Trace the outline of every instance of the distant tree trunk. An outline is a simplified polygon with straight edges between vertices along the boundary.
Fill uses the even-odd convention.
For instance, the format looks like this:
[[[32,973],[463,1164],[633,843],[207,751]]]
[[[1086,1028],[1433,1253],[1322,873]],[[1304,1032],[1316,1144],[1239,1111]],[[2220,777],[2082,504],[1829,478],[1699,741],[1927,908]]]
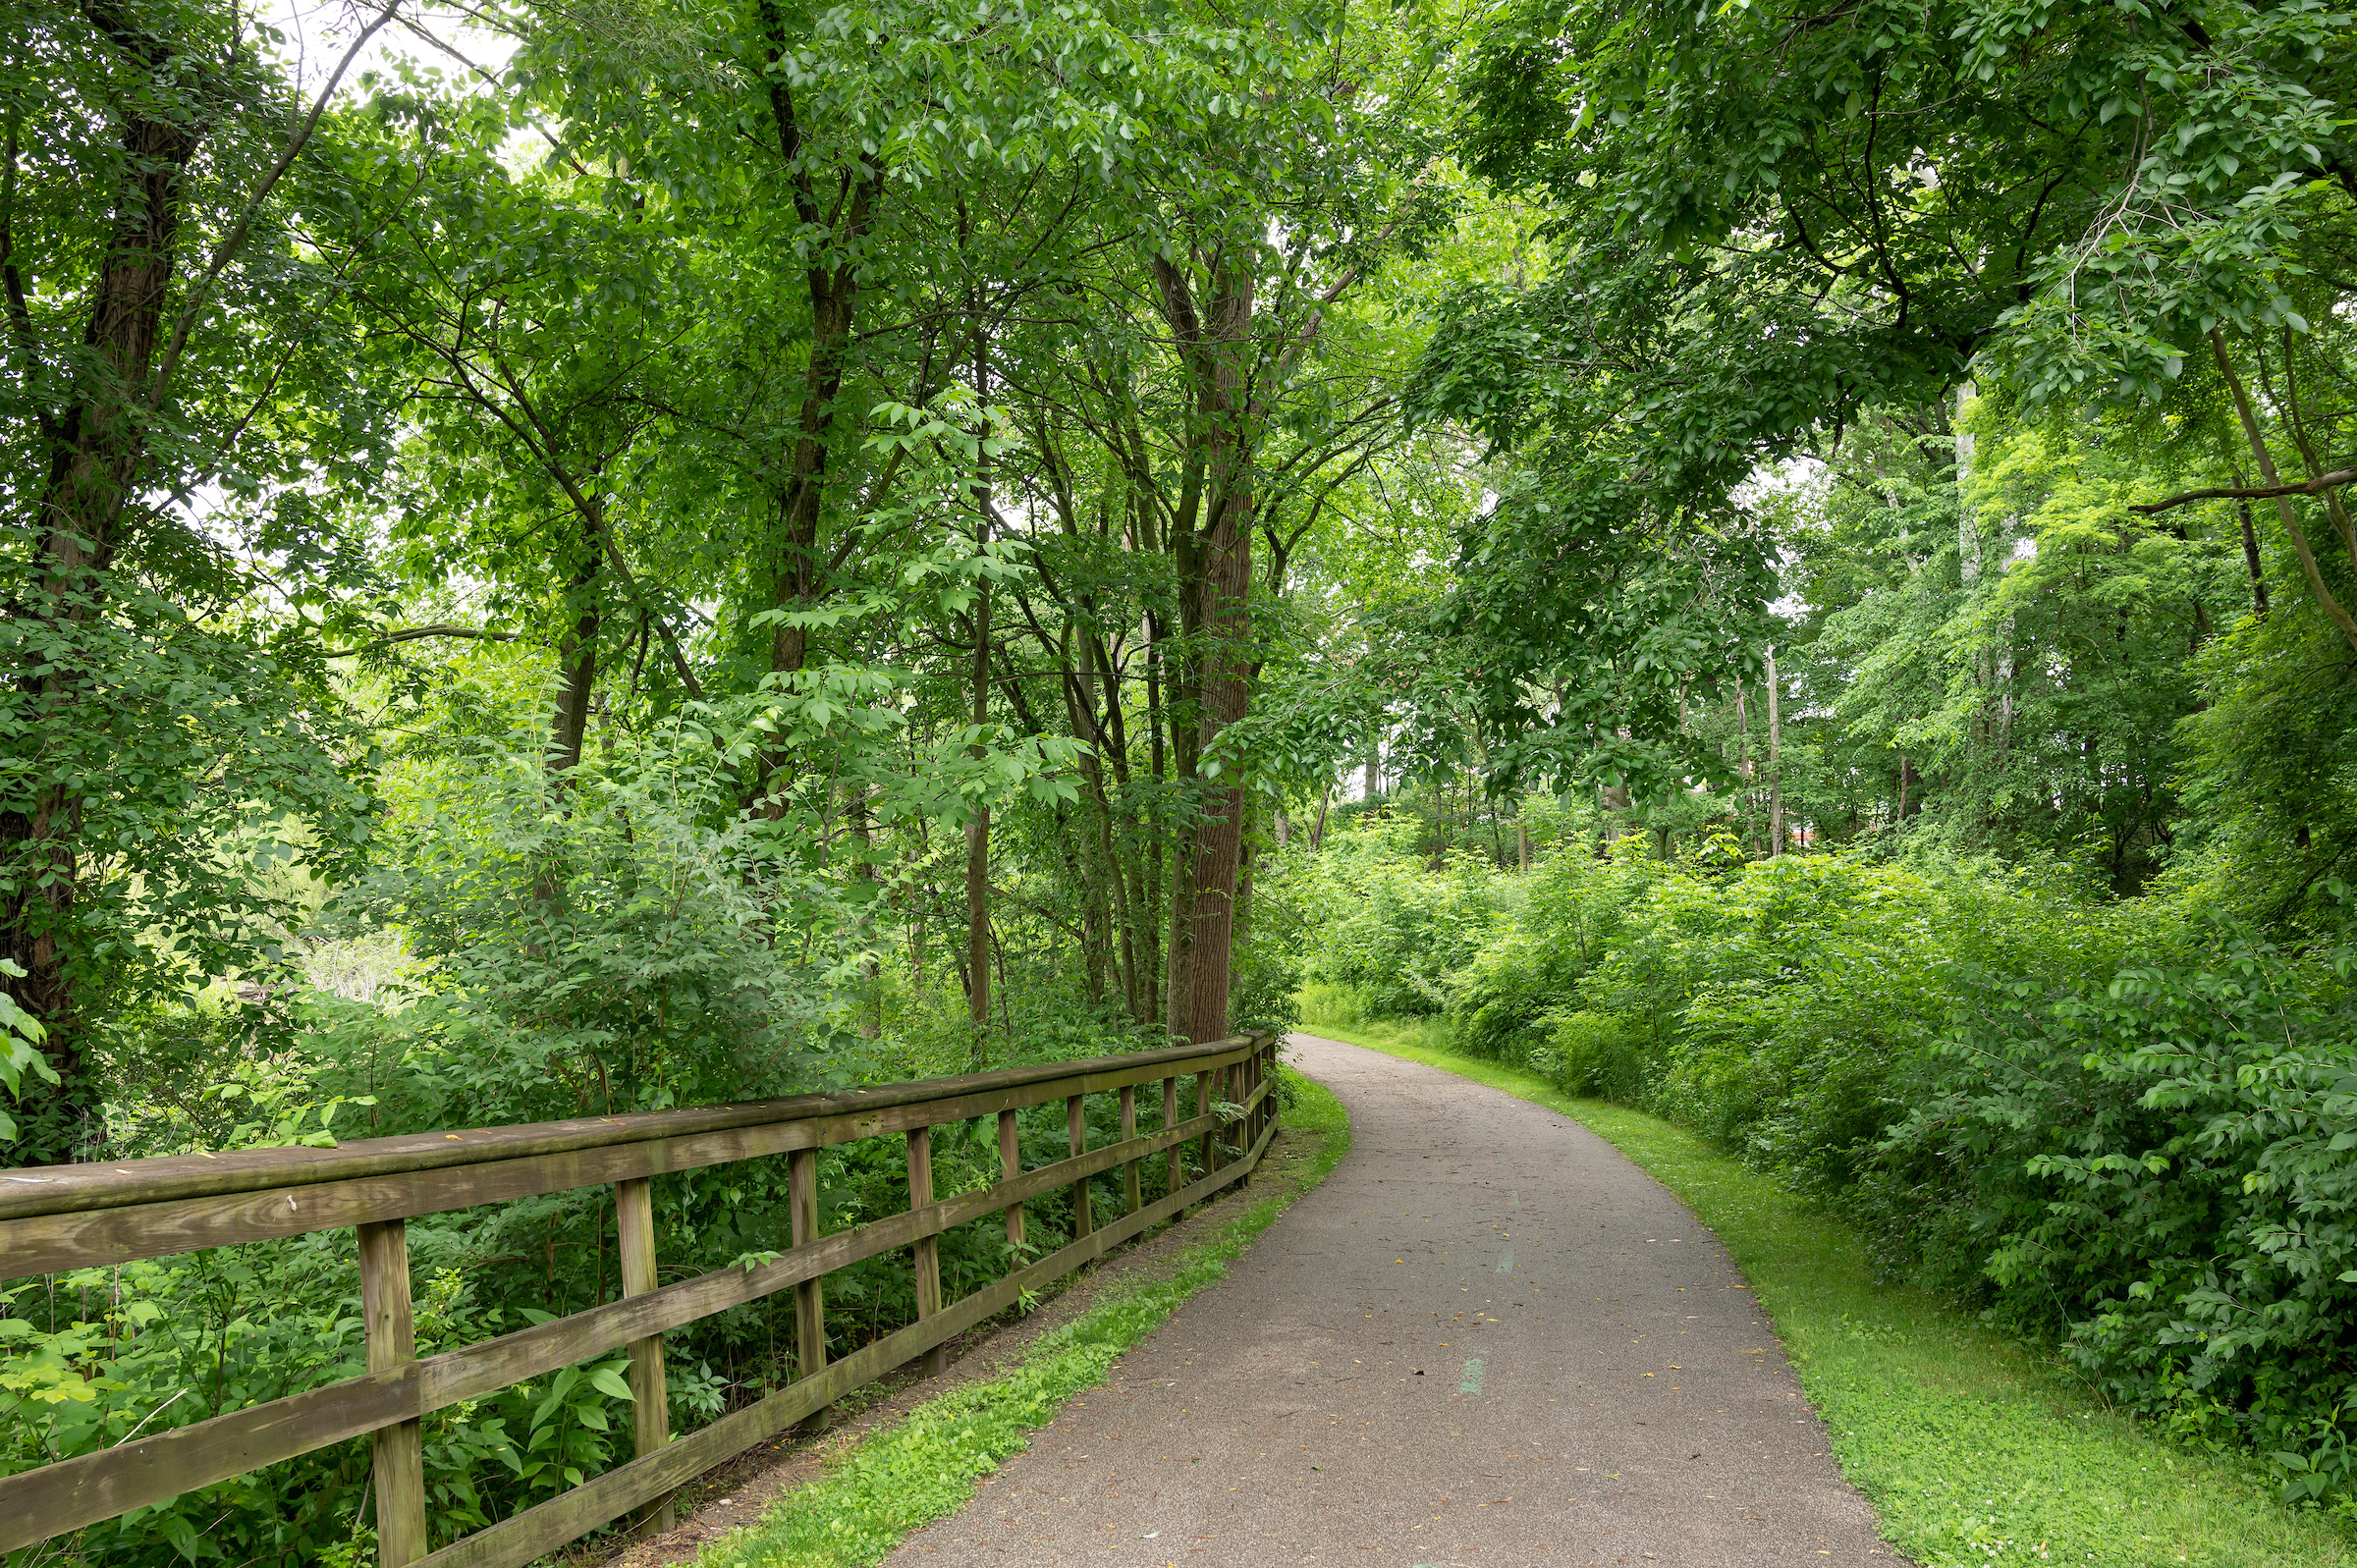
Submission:
[[[965,890],[967,933],[968,1017],[978,1030],[989,1023],[990,904],[989,900],[990,808],[980,804],[965,827],[966,856]],[[986,577],[979,587],[971,620],[975,635],[972,675],[973,724],[977,727],[987,726],[990,672],[991,589]],[[978,758],[986,749],[977,742],[968,752]]]
[[[1313,855],[1321,848],[1323,833],[1327,818],[1331,793],[1331,784],[1322,790],[1315,822],[1310,836],[1309,844],[1310,850]]]
[[[1607,816],[1598,841],[1597,858],[1607,858],[1613,845],[1621,838],[1625,823],[1625,815],[1630,805],[1630,791],[1625,784],[1600,786],[1599,803]]]
[[[1165,843],[1170,825],[1164,796],[1170,780],[1167,741],[1167,705],[1163,699],[1163,646],[1159,618],[1150,611],[1145,615],[1147,714],[1149,734],[1149,768],[1155,784],[1147,804],[1148,831],[1145,848],[1146,878],[1139,901],[1139,927],[1145,943],[1140,967],[1140,987],[1146,1004],[1145,1023],[1168,1023],[1167,987],[1159,983],[1166,974],[1165,930],[1159,913],[1166,907]]]
[[[583,530],[578,563],[566,584],[566,598],[575,607],[576,621],[566,631],[559,650],[561,684],[552,722],[551,763],[559,773],[569,773],[580,763],[596,678],[600,616],[595,594],[602,552],[602,518],[593,514],[582,518]]]
[[[1747,686],[1739,682],[1734,690],[1738,719],[1738,763],[1740,772],[1747,784],[1743,796],[1743,838],[1756,849],[1757,841],[1755,830],[1757,803],[1756,789],[1750,786],[1757,777],[1748,751],[1748,725]]]
[[[1775,651],[1772,645],[1767,652],[1767,679],[1771,857],[1781,856],[1785,847],[1785,831],[1781,773],[1780,685]]]
[[[1371,802],[1381,793],[1382,783],[1381,764],[1381,745],[1379,739],[1370,742],[1364,765],[1364,798]]]
[[[849,831],[859,851],[854,876],[869,886],[870,897],[859,906],[858,933],[864,946],[874,942],[875,886],[879,880],[874,860],[867,788],[855,789],[848,803]],[[858,1008],[857,1033],[866,1040],[880,1037],[882,1005],[879,962],[872,952],[861,961],[862,992]]]
[[[2269,591],[2265,580],[2261,557],[2249,501],[2243,500],[2237,505],[2242,547],[2250,583],[2254,618],[2264,621],[2269,613]],[[2251,488],[2238,466],[2232,475],[2237,489]]]

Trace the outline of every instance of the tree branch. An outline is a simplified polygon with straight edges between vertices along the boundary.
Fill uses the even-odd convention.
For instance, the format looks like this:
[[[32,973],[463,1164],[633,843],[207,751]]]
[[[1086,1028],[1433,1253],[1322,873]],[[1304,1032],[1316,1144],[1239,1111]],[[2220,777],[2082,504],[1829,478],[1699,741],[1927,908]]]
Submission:
[[[519,633],[466,627],[444,623],[432,623],[413,627],[397,629],[370,641],[346,649],[325,653],[323,657],[331,660],[355,656],[372,648],[411,641],[438,638],[454,638],[498,641],[520,641]]]
[[[2263,500],[2297,495],[2313,495],[2357,482],[2357,467],[2347,467],[2320,474],[2312,480],[2256,487],[2220,487],[2187,492],[2157,503],[2129,506],[2128,511],[2151,516],[2184,505],[2209,500]]]

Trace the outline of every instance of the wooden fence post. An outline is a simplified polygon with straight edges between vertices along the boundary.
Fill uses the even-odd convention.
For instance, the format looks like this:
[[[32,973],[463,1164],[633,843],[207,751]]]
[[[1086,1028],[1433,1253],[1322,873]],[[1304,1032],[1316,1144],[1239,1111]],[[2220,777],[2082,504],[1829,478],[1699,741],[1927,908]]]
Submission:
[[[1231,1064],[1220,1072],[1222,1102],[1232,1105],[1240,1102],[1240,1084],[1243,1068],[1240,1062]],[[1224,1143],[1228,1137],[1240,1135],[1241,1121],[1235,1124],[1222,1123],[1221,1131]],[[1223,1158],[1223,1163],[1229,1162]]]
[[[919,1238],[912,1246],[917,1311],[920,1322],[938,1315],[943,1305],[937,1235]],[[934,1202],[930,1150],[930,1127],[918,1127],[905,1133],[907,1170],[911,1212]],[[927,1377],[940,1373],[947,1364],[947,1347],[938,1345],[924,1352],[920,1372]]]
[[[1206,1131],[1201,1137],[1200,1169],[1206,1176],[1218,1167],[1218,1140],[1216,1128]],[[1215,1108],[1214,1073],[1207,1071],[1197,1074],[1199,1101],[1198,1115],[1210,1115]]]
[[[658,1286],[650,1178],[635,1178],[616,1183],[617,1225],[622,1292],[626,1298],[653,1292]],[[642,1457],[659,1450],[670,1442],[663,1340],[659,1334],[629,1343],[630,1369],[629,1379],[633,1397],[632,1424],[636,1455]],[[670,1531],[676,1518],[672,1498],[668,1496],[642,1509],[639,1516],[656,1535]]]
[[[795,1285],[799,1379],[806,1379],[817,1376],[827,1364],[822,1279],[814,1278]],[[817,1240],[818,1227],[816,1181],[817,1150],[800,1148],[789,1153],[790,1204],[793,1244],[798,1248]],[[810,1416],[807,1425],[812,1432],[826,1431],[831,1419],[831,1410],[823,1409]]]
[[[1265,1048],[1256,1048],[1251,1058],[1251,1088],[1257,1094],[1268,1080]],[[1272,1102],[1264,1097],[1256,1108],[1251,1122],[1251,1143],[1256,1144],[1268,1124]]]
[[[1237,1100],[1248,1105],[1256,1082],[1257,1056],[1256,1052],[1237,1064]],[[1240,1149],[1248,1154],[1257,1129],[1258,1106],[1253,1106],[1238,1124],[1238,1140]]]
[[[1178,1123],[1178,1081],[1175,1076],[1162,1079],[1163,1127],[1166,1131]],[[1178,1191],[1182,1184],[1181,1177],[1182,1150],[1175,1142],[1167,1152],[1167,1177],[1166,1196]]]
[[[376,1374],[416,1359],[405,1221],[396,1219],[357,1225],[367,1370]],[[377,1430],[372,1437],[372,1469],[377,1520],[379,1568],[403,1568],[428,1554],[429,1546],[422,1466],[421,1421],[411,1420]]]
[[[1020,1172],[1020,1159],[1015,1110],[1009,1109],[998,1112],[998,1135],[1002,1181],[1013,1181]],[[1022,1204],[1018,1201],[1004,1210],[1007,1239],[1011,1246],[1021,1247],[1025,1236],[1025,1216]]]
[[[1137,1137],[1135,1092],[1135,1085],[1124,1085],[1119,1090],[1121,1125],[1120,1138],[1125,1142]],[[1124,1163],[1124,1214],[1134,1213],[1143,1207],[1140,1162],[1133,1158]]]
[[[1270,1092],[1263,1105],[1264,1126],[1275,1126],[1279,1121],[1279,1091],[1281,1087],[1281,1071],[1278,1037],[1271,1036],[1265,1048],[1265,1063],[1264,1074],[1270,1085]]]
[[[1090,1210],[1089,1184],[1084,1176],[1072,1185],[1073,1229],[1072,1233],[1074,1241],[1091,1233],[1093,1225]],[[1073,1095],[1068,1098],[1068,1139],[1070,1156],[1076,1158],[1085,1152],[1085,1123],[1082,1095]]]

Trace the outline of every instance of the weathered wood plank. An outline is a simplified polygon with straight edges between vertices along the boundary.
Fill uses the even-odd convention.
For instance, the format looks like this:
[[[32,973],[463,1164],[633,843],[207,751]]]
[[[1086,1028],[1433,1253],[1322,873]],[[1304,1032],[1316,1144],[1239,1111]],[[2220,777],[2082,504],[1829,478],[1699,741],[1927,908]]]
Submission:
[[[617,1228],[622,1293],[626,1299],[650,1295],[659,1287],[650,1180],[642,1178],[618,1184],[616,1191]],[[663,1448],[669,1440],[667,1390],[662,1336],[650,1335],[629,1341],[634,1453],[642,1457]],[[651,1508],[648,1521],[656,1532],[668,1531],[673,1521],[671,1499],[667,1496]]]
[[[0,1219],[0,1280],[408,1217],[836,1144],[980,1116],[1139,1081],[1158,1069],[1137,1065],[1141,1058],[1107,1058],[1120,1066],[929,1102],[904,1103],[878,1109],[584,1148],[554,1153],[172,1201]],[[1226,1064],[1250,1048],[1219,1048],[1209,1061],[1191,1058],[1188,1065]]]
[[[1011,1181],[1020,1173],[1018,1137],[1015,1112],[1011,1109],[999,1112],[997,1124],[1002,1182]],[[1020,1246],[1024,1240],[1025,1217],[1022,1205],[1018,1202],[1008,1206],[1004,1212],[1007,1239],[1011,1246]]]
[[[334,1149],[273,1148],[12,1169],[0,1175],[0,1219],[345,1180],[469,1163],[571,1153],[611,1144],[660,1141],[771,1123],[861,1117],[873,1111],[1061,1083],[1071,1076],[1140,1081],[1162,1075],[1166,1064],[1250,1044],[1241,1038],[1208,1047],[1182,1046],[1150,1053],[1031,1065],[833,1094],[796,1096],[745,1104],[347,1141]],[[1065,1090],[1051,1087],[1024,1105],[1061,1098]]]
[[[372,1438],[372,1474],[378,1529],[379,1568],[404,1568],[426,1555],[430,1543],[422,1466],[421,1423],[414,1417],[377,1430]],[[367,1365],[371,1374],[383,1374],[416,1360],[405,1224],[397,1220],[359,1227],[358,1250]]]
[[[942,1290],[937,1233],[926,1233],[913,1244],[912,1257],[917,1315],[920,1322],[931,1319],[942,1311]],[[919,1128],[906,1133],[906,1164],[911,1214],[931,1206],[934,1201],[929,1128]],[[922,1369],[928,1377],[942,1371],[941,1353],[938,1347],[926,1351]]]
[[[1137,1138],[1135,1089],[1134,1085],[1125,1085],[1120,1091],[1120,1141],[1124,1145]],[[1139,1162],[1133,1159],[1124,1162],[1124,1213],[1133,1213],[1143,1207]]]
[[[1086,1173],[1078,1173],[1071,1186],[1072,1233],[1075,1239],[1088,1234],[1092,1228],[1089,1181]],[[1068,1166],[1085,1153],[1085,1117],[1083,1097],[1076,1094],[1067,1099],[1069,1160]]]
[[[823,1374],[827,1361],[823,1279],[814,1275],[795,1282],[797,1384],[811,1384]],[[795,1151],[790,1162],[789,1202],[793,1239],[796,1253],[814,1257],[818,1250],[819,1236],[815,1150]],[[824,1425],[826,1400],[809,1407],[814,1420]]]
[[[422,1362],[411,1362],[387,1372],[350,1379],[0,1479],[0,1554],[337,1442],[357,1437],[418,1414]]]
[[[1198,1119],[1210,1118],[1214,1112],[1215,1100],[1213,1087],[1215,1074],[1209,1069],[1197,1072],[1198,1098]],[[1202,1136],[1199,1158],[1199,1168],[1207,1175],[1218,1168],[1218,1141],[1216,1131],[1207,1130]]]
[[[1178,1123],[1178,1078],[1173,1076],[1162,1079],[1162,1120],[1165,1130],[1174,1126]],[[1182,1149],[1174,1142],[1167,1155],[1166,1193],[1177,1191],[1181,1184]]]
[[[1266,1148],[1265,1138],[1242,1160],[1058,1251],[927,1320],[901,1329],[836,1364],[816,1379],[798,1382],[674,1443],[658,1455],[632,1461],[565,1494],[445,1547],[424,1560],[426,1568],[520,1568],[793,1426],[814,1410],[1003,1310],[1028,1289],[1049,1282],[1193,1203],[1204,1201],[1251,1170]]]

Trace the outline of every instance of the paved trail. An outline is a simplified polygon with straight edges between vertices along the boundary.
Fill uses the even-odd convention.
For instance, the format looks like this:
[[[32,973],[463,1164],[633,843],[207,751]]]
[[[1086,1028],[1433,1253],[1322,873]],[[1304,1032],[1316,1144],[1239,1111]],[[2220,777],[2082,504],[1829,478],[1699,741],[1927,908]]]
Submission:
[[[1840,1478],[1780,1348],[1723,1249],[1677,1201],[1600,1139],[1560,1114],[1450,1074],[1338,1043],[1295,1035],[1288,1057],[1339,1095],[1351,1114],[1354,1144],[1341,1166],[1271,1227],[1222,1283],[1197,1295],[990,1481],[964,1512],[907,1540],[894,1565],[1060,1565],[1418,1568],[1657,1563],[1666,1568],[1893,1563],[1863,1501]]]

